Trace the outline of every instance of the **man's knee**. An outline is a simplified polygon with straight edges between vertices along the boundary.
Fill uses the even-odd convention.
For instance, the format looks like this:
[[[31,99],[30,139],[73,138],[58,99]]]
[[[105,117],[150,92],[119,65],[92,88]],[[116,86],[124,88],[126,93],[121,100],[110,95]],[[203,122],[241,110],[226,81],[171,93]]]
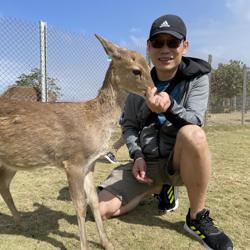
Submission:
[[[115,213],[120,208],[122,204],[120,199],[119,199],[114,195],[108,191],[104,189],[98,193],[99,201],[99,208],[102,219],[105,220],[111,218]]]
[[[205,148],[203,147],[207,147],[207,142],[206,135],[202,128],[196,125],[186,125],[180,129],[177,136],[177,140],[184,146],[186,146],[194,148],[198,150],[201,150]]]

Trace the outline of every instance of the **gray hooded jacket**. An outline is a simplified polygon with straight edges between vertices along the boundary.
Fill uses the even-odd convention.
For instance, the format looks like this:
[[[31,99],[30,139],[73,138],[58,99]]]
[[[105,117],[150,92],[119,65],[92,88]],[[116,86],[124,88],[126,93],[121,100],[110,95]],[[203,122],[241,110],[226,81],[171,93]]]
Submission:
[[[175,77],[171,81],[170,87],[166,91],[169,93],[171,101],[171,105],[165,113],[165,116],[167,120],[164,124],[160,126],[155,123],[155,118],[157,114],[153,113],[147,106],[144,99],[138,95],[132,94],[129,95],[126,101],[123,115],[121,122],[124,140],[128,148],[130,156],[134,160],[140,157],[147,158],[152,158],[167,157],[173,148],[176,140],[176,136],[180,128],[185,125],[192,124],[202,126],[207,107],[209,92],[209,81],[208,74],[211,70],[210,64],[200,59],[188,57],[183,57]],[[171,95],[171,91],[177,84],[181,84],[182,93],[180,102],[178,104],[176,101]],[[151,69],[151,75],[154,82],[158,81],[155,68]]]

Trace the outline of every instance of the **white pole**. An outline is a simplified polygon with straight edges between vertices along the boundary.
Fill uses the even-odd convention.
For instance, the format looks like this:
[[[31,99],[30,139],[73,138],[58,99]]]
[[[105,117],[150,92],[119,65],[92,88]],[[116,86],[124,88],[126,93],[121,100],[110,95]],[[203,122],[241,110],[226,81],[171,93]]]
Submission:
[[[41,82],[41,95],[42,102],[47,102],[48,100],[48,95],[47,78],[47,71],[46,67],[47,61],[46,62],[47,48],[47,41],[46,22],[41,21],[39,22],[40,32],[40,64]]]
[[[242,99],[242,117],[241,121],[242,125],[244,125],[245,119],[246,103],[246,96],[247,80],[247,69],[246,65],[244,65],[243,70],[243,84]]]
[[[204,123],[205,127],[207,125],[209,116],[211,112],[210,96],[211,94],[211,71],[208,76],[209,76],[209,94],[208,99],[207,110],[205,114],[205,118]],[[212,56],[210,53],[208,56],[208,62],[211,66],[212,68]]]

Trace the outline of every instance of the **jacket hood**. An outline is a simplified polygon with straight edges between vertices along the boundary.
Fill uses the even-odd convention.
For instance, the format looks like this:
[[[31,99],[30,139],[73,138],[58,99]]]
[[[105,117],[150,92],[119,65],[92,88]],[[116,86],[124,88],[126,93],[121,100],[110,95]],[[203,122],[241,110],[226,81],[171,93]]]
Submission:
[[[179,77],[187,79],[191,79],[207,74],[211,72],[211,67],[209,63],[203,60],[198,58],[188,57],[182,57],[182,60],[178,68],[178,70],[176,76],[173,78],[179,78]],[[151,71],[151,76],[154,82],[157,78],[157,76],[155,67],[153,67]]]
[[[207,74],[211,72],[211,67],[209,63],[203,60],[198,58],[188,57],[182,57],[182,61],[179,67],[178,72],[179,70],[181,74],[189,78],[193,78],[198,77],[202,75]]]

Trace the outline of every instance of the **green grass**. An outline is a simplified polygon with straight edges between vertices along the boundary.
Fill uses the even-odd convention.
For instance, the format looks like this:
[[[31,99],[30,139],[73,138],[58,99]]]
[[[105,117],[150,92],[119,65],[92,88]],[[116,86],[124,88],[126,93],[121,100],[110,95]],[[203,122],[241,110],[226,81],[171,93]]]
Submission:
[[[17,206],[23,217],[25,228],[21,229],[16,226],[4,202],[0,199],[0,250],[29,250],[80,249],[77,223],[73,206],[69,198],[65,174],[61,171],[56,169],[48,169],[29,172],[18,172],[11,185],[11,190]],[[206,128],[213,161],[213,169],[207,197],[207,206],[211,211],[211,215],[215,219],[215,223],[231,236],[237,250],[250,250],[249,234],[250,230],[250,205],[249,201],[250,193],[249,184],[250,150],[250,126],[214,126]],[[138,208],[129,214],[105,222],[105,228],[116,249],[144,250],[161,249],[176,250],[189,249],[195,250],[204,249],[202,245],[187,235],[183,229],[183,225],[188,207],[188,201],[184,186],[180,191],[180,206],[176,212],[163,215],[158,214],[157,203],[150,197],[143,202]],[[99,243],[99,239],[91,213],[87,215],[87,231],[90,249],[102,249]],[[95,172],[95,180],[97,184],[106,177],[114,165],[98,161]],[[128,159],[126,148],[124,146],[118,153],[118,160],[123,161]]]

